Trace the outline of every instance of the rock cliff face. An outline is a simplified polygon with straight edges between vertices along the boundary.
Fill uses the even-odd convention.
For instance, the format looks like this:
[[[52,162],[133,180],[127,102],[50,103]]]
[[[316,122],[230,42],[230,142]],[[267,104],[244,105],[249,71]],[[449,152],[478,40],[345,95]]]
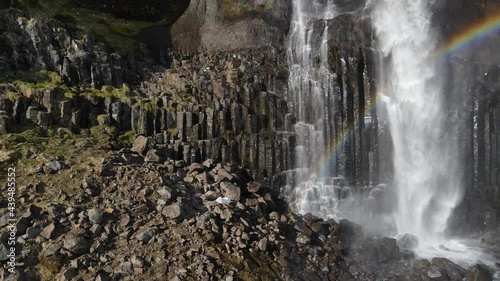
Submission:
[[[107,45],[95,40],[92,35],[78,28],[63,24],[57,20],[30,17],[26,14],[14,9],[1,11],[0,20],[0,27],[2,31],[0,38],[0,73],[4,75],[17,71],[32,71],[47,70],[59,73],[67,85],[91,85],[98,88],[103,85],[121,86],[125,82],[130,83],[142,79],[147,76],[146,68],[151,61],[145,51],[133,53],[123,58]]]
[[[185,56],[175,51],[168,56],[169,66],[150,73],[150,77],[126,94],[130,99],[108,94],[94,96],[90,100],[81,94],[71,99],[65,96],[58,87],[38,91],[31,97],[24,96],[15,102],[4,99],[6,111],[15,113],[12,119],[17,125],[32,122],[45,125],[58,124],[68,126],[76,131],[98,125],[97,116],[105,115],[122,131],[134,130],[139,133],[154,137],[168,148],[166,153],[175,159],[184,159],[189,163],[210,158],[237,162],[253,170],[256,178],[270,178],[278,187],[284,183],[284,172],[294,168],[293,145],[295,137],[292,128],[294,120],[288,109],[287,90],[288,76],[286,56],[282,47],[261,47],[241,45],[234,51],[200,52]],[[367,185],[372,182],[379,182],[376,112],[372,111],[374,123],[362,117],[366,110],[370,111],[375,92],[373,85],[374,68],[369,25],[358,15],[346,15],[337,18],[329,31],[331,35],[331,66],[338,74],[338,90],[334,107],[329,108],[335,118],[330,124],[337,129],[333,137],[340,138],[354,126],[338,169],[352,184]],[[25,48],[19,59],[11,62],[10,69],[38,70],[42,69],[55,70],[68,84],[88,84],[99,89],[103,85],[121,86],[122,81],[134,81],[122,78],[122,71],[140,71],[142,67],[129,67],[130,61],[110,54],[111,50],[101,44],[99,53],[89,40],[81,40],[86,44],[81,48],[71,36],[66,35],[67,46],[59,46],[54,30],[68,34],[68,30],[53,21],[54,29],[45,29],[33,19],[24,19],[34,23],[35,29],[31,29],[24,25],[18,26],[18,33],[26,32],[22,43],[33,48]],[[232,5],[230,9],[255,9],[256,5]],[[52,43],[34,45],[30,38],[43,35],[42,42]],[[53,49],[66,49],[66,53],[48,52]],[[238,14],[232,17],[246,21],[245,17]],[[282,45],[284,37],[272,42]],[[18,43],[10,40],[8,46]],[[22,91],[17,86],[11,90]],[[10,56],[7,50],[4,57]]]
[[[338,175],[346,177],[348,184],[352,186],[366,186],[388,181],[384,172],[389,170],[387,159],[383,160],[384,155],[388,157],[387,150],[383,151],[387,143],[379,133],[383,128],[379,121],[376,104],[376,62],[377,58],[369,18],[365,18],[359,14],[337,16],[329,31],[330,35],[330,63],[333,70],[337,75],[338,92],[333,99],[333,105],[328,105],[329,115],[334,117],[328,122],[332,129],[334,139],[341,140],[345,143],[340,152],[340,160],[335,167]]]
[[[91,167],[78,189],[59,193],[56,198],[81,206],[76,209],[67,205],[49,206],[40,212],[35,200],[45,185],[27,183],[22,195],[26,203],[33,204],[19,223],[30,239],[44,239],[43,263],[55,264],[59,276],[72,278],[76,272],[103,280],[112,276],[130,275],[161,278],[167,271],[169,279],[196,275],[197,280],[207,280],[209,274],[222,278],[228,276],[248,276],[256,269],[270,278],[295,278],[299,280],[352,279],[365,277],[369,280],[390,276],[398,278],[406,271],[409,280],[461,279],[465,276],[491,275],[487,268],[478,265],[468,272],[445,259],[424,260],[410,265],[413,255],[399,251],[397,240],[386,238],[353,243],[361,235],[359,227],[347,222],[322,221],[309,214],[302,216],[290,214],[284,202],[276,196],[295,166],[294,147],[297,138],[292,128],[295,122],[288,94],[288,65],[285,48],[291,10],[291,0],[225,1],[192,0],[185,13],[171,28],[173,51],[165,51],[160,64],[155,64],[144,49],[123,56],[82,29],[53,20],[41,19],[16,10],[9,10],[0,15],[0,134],[38,126],[49,130],[51,126],[66,127],[84,139],[73,140],[68,129],[56,130],[61,138],[55,145],[48,138],[38,142],[56,146],[69,140],[72,152],[81,150],[87,159],[68,157],[63,165],[52,158],[34,171],[32,175],[80,177],[81,165]],[[326,122],[330,139],[343,141],[334,173],[345,177],[348,185],[358,188],[391,182],[391,141],[381,108],[377,104],[377,51],[370,22],[361,11],[337,16],[328,30],[329,65],[336,74],[336,91],[325,106],[332,118]],[[463,153],[465,198],[453,220],[455,230],[488,230],[497,227],[500,214],[500,147],[499,60],[494,48],[453,54],[448,64],[449,99],[456,111],[450,111],[450,124],[460,126],[460,149]],[[129,136],[140,134],[131,149],[115,142],[118,134]],[[93,159],[92,145],[101,140],[106,149],[107,158]],[[458,30],[459,20],[437,18],[436,22],[446,30]],[[362,1],[339,1],[335,2],[346,7],[362,5]],[[23,150],[24,160],[41,153],[29,148]],[[13,136],[3,146],[11,148],[23,140]],[[125,258],[112,262],[108,250],[114,255],[129,254]],[[221,195],[234,202],[226,205],[215,201]],[[109,249],[108,241],[119,241],[121,249]],[[86,270],[96,263],[103,267],[103,271]],[[145,259],[150,251],[156,251],[158,259]],[[498,46],[500,40],[493,36],[488,46]],[[98,262],[87,254],[103,254]],[[52,200],[55,194],[48,192],[43,200]],[[101,207],[86,210],[97,202]],[[77,263],[62,262],[69,257]],[[64,231],[75,227],[79,232]],[[90,139],[93,134],[103,139]]]
[[[174,49],[179,51],[188,52],[204,51],[208,52],[258,48],[271,46],[276,47],[283,47],[284,41],[289,25],[289,19],[291,11],[291,0],[260,0],[256,1],[232,0],[218,0],[214,1],[200,0],[192,0],[187,10],[171,28]]]
[[[163,147],[164,156],[192,163],[210,158],[222,161],[232,161],[250,169],[257,180],[267,178],[277,188],[283,185],[286,172],[294,167],[294,135],[291,127],[295,121],[291,111],[287,92],[288,74],[285,47],[291,12],[291,0],[219,1],[192,0],[184,13],[171,28],[173,51],[162,58],[164,65],[154,67],[145,50],[121,56],[82,30],[56,21],[30,17],[16,10],[5,11],[0,20],[0,26],[4,31],[0,37],[0,72],[51,70],[62,78],[62,84],[32,91],[19,84],[4,85],[0,90],[4,93],[0,105],[0,131],[11,131],[18,126],[34,123],[45,126],[62,125],[79,132],[104,123],[114,124],[121,132],[134,131],[148,136]],[[377,104],[377,52],[369,19],[364,18],[365,13],[352,13],[336,17],[329,30],[330,66],[337,75],[336,85],[339,89],[327,106],[332,118],[328,123],[331,140],[340,139],[345,141],[335,168],[337,174],[344,176],[350,186],[366,186],[391,182],[391,143],[386,124]],[[458,213],[459,221],[478,222],[476,228],[485,223],[495,227],[500,206],[497,200],[500,162],[498,132],[500,116],[498,101],[498,70],[493,58],[498,59],[491,48],[483,51],[457,54],[450,62],[449,85],[456,95],[451,99],[455,105],[464,105],[460,115],[449,119],[463,127],[462,146],[467,183],[466,200]],[[454,11],[436,18],[436,24],[451,34],[465,23]],[[484,1],[467,10],[471,19],[488,14],[485,8],[493,5],[491,1]],[[89,95],[80,89],[71,89],[75,95],[66,95],[64,86],[87,85],[100,93]],[[437,3],[432,8],[443,11],[460,5]],[[6,99],[8,91],[22,93],[19,99]],[[350,2],[336,1],[340,5],[361,5],[361,1]],[[122,90],[118,95],[112,89],[101,90],[106,84]],[[490,46],[498,46],[496,39],[491,39]],[[124,82],[132,85],[127,89],[121,88]],[[469,67],[472,61],[477,63],[475,67]]]

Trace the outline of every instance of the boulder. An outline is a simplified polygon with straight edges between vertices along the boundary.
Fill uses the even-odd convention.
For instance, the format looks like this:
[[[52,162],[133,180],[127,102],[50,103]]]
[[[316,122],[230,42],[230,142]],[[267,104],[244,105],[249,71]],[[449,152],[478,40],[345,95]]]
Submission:
[[[88,215],[89,221],[95,224],[99,224],[102,222],[103,216],[103,212],[98,209],[93,208],[88,211]]]
[[[142,155],[147,151],[149,143],[149,139],[146,137],[142,135],[140,135],[135,138],[132,148],[131,147],[131,151],[132,151]]]
[[[182,217],[183,213],[183,211],[181,205],[177,203],[170,205],[163,208],[162,213],[165,217],[172,219],[179,219]]]
[[[256,181],[249,183],[248,186],[248,191],[254,193],[255,193],[259,192],[261,188],[261,184],[258,182],[254,182]]]
[[[405,234],[401,235],[398,235],[396,239],[397,239],[397,243],[398,247],[402,250],[414,250],[419,244],[418,238],[414,235],[410,234]]]
[[[50,224],[44,228],[43,229],[40,234],[40,236],[46,239],[50,239],[54,238],[55,234],[56,225],[53,223]]]
[[[149,149],[147,153],[145,158],[144,159],[145,163],[146,162],[160,163],[163,159],[164,158],[160,156],[158,151],[155,149]]]
[[[431,264],[435,266],[440,269],[441,272],[448,276],[448,280],[453,281],[460,281],[464,278],[466,274],[466,270],[458,265],[449,260],[445,258],[444,258],[437,257],[432,259]]]
[[[400,258],[400,252],[396,239],[385,237],[384,238],[373,240],[372,242],[368,242],[369,244],[368,248],[371,256],[375,260],[381,263],[389,262],[396,260]]]
[[[228,198],[233,201],[239,201],[241,196],[241,189],[237,186],[231,183],[227,182],[222,182],[220,185],[224,193],[224,197]]]
[[[82,255],[88,252],[92,244],[89,240],[81,235],[68,235],[64,240],[64,245],[63,247],[71,252],[76,255]]]
[[[492,281],[493,279],[491,270],[485,265],[481,264],[477,264],[469,268],[466,275],[468,281]]]

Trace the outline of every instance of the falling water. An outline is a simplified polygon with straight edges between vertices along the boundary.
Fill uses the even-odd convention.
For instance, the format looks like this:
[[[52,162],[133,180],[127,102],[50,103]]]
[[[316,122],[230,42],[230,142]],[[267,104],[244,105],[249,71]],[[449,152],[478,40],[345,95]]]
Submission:
[[[310,0],[295,0],[293,8],[293,14],[288,52],[288,60],[290,67],[289,90],[291,94],[291,104],[297,121],[293,128],[297,138],[295,149],[295,168],[291,185],[300,184],[302,188],[295,188],[293,197],[297,198],[295,208],[299,212],[315,211],[309,208],[314,205],[311,198],[307,201],[308,194],[314,187],[315,181],[309,181],[312,175],[310,169],[316,165],[325,152],[328,135],[328,98],[333,96],[335,75],[330,69],[328,62],[328,30],[331,19],[337,14],[332,1]],[[332,205],[327,202],[318,202],[318,196],[313,196],[317,205],[333,211],[335,203]],[[324,196],[323,199],[332,202],[334,196]]]
[[[411,233],[419,238],[419,246],[414,250],[418,256],[428,258],[442,256],[464,265],[475,263],[479,261],[492,264],[495,259],[482,251],[478,246],[478,241],[453,239],[445,236],[449,218],[462,196],[463,190],[461,185],[462,171],[458,161],[457,127],[447,123],[450,104],[445,101],[444,75],[439,64],[434,58],[437,40],[431,25],[431,13],[428,0],[379,0],[375,6],[373,14],[373,21],[381,54],[388,63],[381,67],[382,76],[379,82],[385,91],[380,94],[385,102],[393,145],[394,180],[391,184],[397,192],[396,209],[392,212],[397,234]]]
[[[393,143],[393,155],[394,173],[393,181],[385,185],[351,188],[345,185],[342,177],[332,177],[342,172],[326,167],[330,174],[316,174],[314,167],[321,163],[321,157],[330,149],[332,130],[329,124],[332,117],[332,98],[340,92],[336,84],[337,75],[331,71],[328,62],[328,30],[335,17],[345,12],[334,5],[333,1],[319,0],[294,0],[288,50],[290,104],[297,121],[293,128],[297,137],[295,149],[295,169],[289,178],[285,193],[289,199],[291,208],[298,213],[310,212],[325,218],[343,217],[358,222],[370,230],[373,225],[380,234],[391,236],[409,233],[418,237],[420,243],[415,253],[422,257],[444,256],[460,262],[472,263],[484,256],[480,251],[460,241],[445,239],[444,235],[449,217],[462,196],[461,172],[457,159],[457,133],[454,127],[447,124],[448,107],[443,98],[443,75],[433,57],[437,40],[431,27],[431,13],[428,9],[428,0],[380,0],[375,3],[372,17],[382,58],[380,83],[379,88],[385,91],[378,93],[384,102]]]
[[[394,217],[398,233],[410,233],[419,237],[421,241],[438,244],[442,242],[448,219],[461,197],[460,174],[457,165],[453,127],[446,126],[447,111],[443,99],[443,80],[436,64],[432,59],[436,43],[431,26],[431,14],[428,10],[428,0],[382,0],[377,3],[373,16],[382,55],[386,58],[390,58],[389,66],[380,71],[385,74],[382,78],[386,92],[381,93],[387,106],[390,129],[394,147],[393,158],[395,175],[393,184],[397,191],[397,206]]]
[[[293,5],[293,14],[288,45],[288,61],[290,70],[289,87],[291,102],[297,121],[293,129],[296,136],[295,157],[295,168],[289,178],[289,182],[284,192],[288,196],[292,210],[299,213],[305,213],[309,212],[325,218],[348,218],[369,227],[369,224],[376,224],[385,219],[383,214],[373,211],[386,209],[389,202],[385,201],[382,195],[387,185],[353,189],[347,186],[342,175],[343,153],[341,148],[330,161],[324,161],[323,157],[327,156],[329,151],[338,148],[331,146],[343,145],[342,140],[334,142],[334,117],[336,101],[342,94],[337,82],[337,74],[332,71],[328,61],[330,36],[329,29],[334,23],[334,18],[340,15],[354,12],[358,9],[363,7],[360,1],[344,2],[342,7],[336,6],[335,1],[317,0],[294,0]]]

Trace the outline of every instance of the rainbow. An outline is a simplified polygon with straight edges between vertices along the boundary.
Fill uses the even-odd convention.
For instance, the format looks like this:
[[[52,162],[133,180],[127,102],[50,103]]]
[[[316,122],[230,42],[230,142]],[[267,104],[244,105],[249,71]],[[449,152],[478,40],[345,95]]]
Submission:
[[[457,34],[450,40],[435,50],[433,57],[434,59],[445,58],[452,54],[469,47],[474,43],[486,38],[493,33],[500,31],[500,10],[484,20],[470,27],[465,31]]]
[[[500,10],[499,12],[487,18],[479,23],[456,35],[450,40],[436,49],[433,54],[432,59],[436,61],[448,57],[453,54],[469,47],[474,43],[491,35],[492,33],[500,31]],[[326,151],[311,170],[311,173],[316,175],[321,178],[325,175],[330,165],[329,164],[335,157],[341,153],[347,140],[354,131],[356,123],[359,123],[359,119],[365,117],[367,112],[369,112],[376,108],[382,101],[383,91],[378,91],[376,98],[370,105],[366,107],[364,112],[361,112],[360,117],[351,124],[346,127],[342,133],[329,144]]]
[[[356,124],[358,124],[360,119],[365,117],[367,112],[370,112],[376,108],[379,104],[383,102],[381,94],[377,94],[375,100],[372,100],[371,104],[367,105],[364,110],[360,115],[361,117],[350,124],[349,123],[345,129],[344,127],[343,133],[339,134],[327,147],[327,149],[320,159],[317,161],[316,165],[312,168],[311,172],[321,178],[325,175],[327,167],[329,169],[329,164],[335,156],[340,154],[344,147],[344,145],[348,139],[354,131]]]

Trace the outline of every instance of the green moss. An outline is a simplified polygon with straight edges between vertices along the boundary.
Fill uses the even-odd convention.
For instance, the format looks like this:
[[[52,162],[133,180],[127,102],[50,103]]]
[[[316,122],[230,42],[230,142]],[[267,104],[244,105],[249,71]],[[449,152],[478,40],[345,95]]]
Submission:
[[[234,2],[234,0],[223,0],[222,3],[222,7],[225,15],[228,15],[232,17],[237,17],[241,16],[244,12],[244,11],[241,6],[242,5],[236,5]]]
[[[123,103],[127,103],[128,105],[131,101],[131,98],[129,94],[130,93],[130,89],[125,85],[121,86],[123,87],[117,88],[110,86],[103,86],[101,90],[97,93],[98,96],[107,97],[114,97],[118,99]]]
[[[104,139],[117,136],[118,132],[116,128],[114,127],[106,126],[98,125],[100,126],[95,126],[90,129],[91,135],[95,138],[100,139]]]
[[[100,126],[103,126],[110,125],[111,121],[110,116],[107,114],[102,114],[97,116],[97,121]]]
[[[92,10],[80,8],[72,8],[70,9],[61,10],[57,15],[57,19],[67,19],[65,22],[74,24],[90,31],[96,35],[98,39],[102,39],[115,49],[123,53],[131,51],[137,47],[136,37],[142,29],[155,25],[152,23],[141,21],[126,20],[115,18],[110,15]]]
[[[105,98],[110,97],[114,97],[123,103],[130,104],[132,99],[130,95],[130,90],[125,84],[122,88],[117,88],[110,86],[102,86],[101,90],[93,88],[86,88],[80,91],[80,95],[84,97],[89,100],[90,100],[96,97]]]
[[[151,99],[153,100],[147,101],[139,101],[135,104],[136,106],[145,110],[149,112],[158,109],[158,98],[155,97]]]
[[[16,92],[8,91],[7,94],[6,93],[8,99],[13,102],[18,100],[20,99],[22,95],[20,93]]]
[[[36,72],[30,71],[23,71],[15,73],[9,73],[0,77],[0,83],[6,86],[10,84],[18,87],[21,86],[32,89],[36,90],[49,88],[61,84],[62,79],[57,73],[49,71],[44,70]]]
[[[134,136],[136,133],[136,132],[132,130],[133,131],[128,131],[119,135],[117,138],[118,143],[123,147],[131,147],[134,141]]]
[[[66,93],[65,91],[64,96],[69,99],[73,99],[76,98],[77,94],[76,96],[76,93],[69,91],[67,92]]]

